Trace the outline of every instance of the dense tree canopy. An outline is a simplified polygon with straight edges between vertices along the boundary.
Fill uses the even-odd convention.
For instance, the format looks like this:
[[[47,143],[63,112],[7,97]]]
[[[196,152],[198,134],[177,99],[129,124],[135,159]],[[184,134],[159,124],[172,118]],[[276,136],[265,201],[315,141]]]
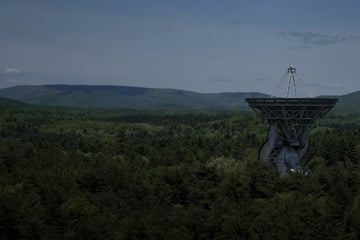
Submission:
[[[358,115],[345,116],[334,113],[315,127],[310,138],[310,147],[303,162],[303,171],[280,176],[275,168],[268,167],[258,160],[258,150],[265,138],[267,125],[250,112],[220,112],[206,111],[169,113],[159,112],[139,112],[128,110],[79,109],[39,107],[6,102],[0,102],[0,239],[360,239],[360,121]]]

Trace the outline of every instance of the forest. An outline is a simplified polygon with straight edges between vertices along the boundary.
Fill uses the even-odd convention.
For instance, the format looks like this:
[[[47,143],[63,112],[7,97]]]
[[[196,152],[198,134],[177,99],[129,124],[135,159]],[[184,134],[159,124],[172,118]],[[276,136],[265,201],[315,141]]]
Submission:
[[[268,166],[258,160],[259,149],[266,138],[267,124],[250,111],[183,110],[179,111],[137,111],[129,109],[96,109],[36,106],[1,99],[0,104],[0,239],[219,239],[360,239],[360,116],[358,112],[331,111],[327,118],[318,122],[310,134],[310,147],[302,163],[304,171],[288,173],[280,176],[276,169]]]

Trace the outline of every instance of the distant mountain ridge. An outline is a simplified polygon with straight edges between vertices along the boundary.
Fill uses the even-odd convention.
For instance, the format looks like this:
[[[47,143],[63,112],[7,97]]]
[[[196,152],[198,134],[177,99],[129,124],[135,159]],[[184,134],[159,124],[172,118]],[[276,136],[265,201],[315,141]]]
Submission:
[[[339,108],[344,108],[349,109],[360,110],[360,91],[356,91],[339,97],[339,101],[336,106]]]
[[[231,109],[248,107],[245,98],[252,97],[268,97],[268,95],[261,93],[243,93],[239,92],[235,93],[200,93],[189,91],[173,89],[164,89],[121,86],[109,86],[73,85],[42,85],[40,86],[18,86],[0,89],[0,97],[7,98],[27,103],[42,105],[50,105],[80,107],[119,108],[133,108],[137,109],[158,108],[178,108],[199,109],[203,108],[212,109]]]
[[[189,91],[173,89],[163,89],[125,86],[93,85],[42,85],[38,86],[18,86],[0,89],[0,97],[6,98],[22,102],[39,105],[62,106],[80,107],[101,108],[108,108],[161,109],[175,109],[179,108],[190,109],[227,109],[248,108],[245,98],[262,97],[269,97],[269,95],[256,92],[215,93],[200,93]],[[355,109],[360,109],[360,91],[340,96],[332,96],[339,98],[336,108]]]

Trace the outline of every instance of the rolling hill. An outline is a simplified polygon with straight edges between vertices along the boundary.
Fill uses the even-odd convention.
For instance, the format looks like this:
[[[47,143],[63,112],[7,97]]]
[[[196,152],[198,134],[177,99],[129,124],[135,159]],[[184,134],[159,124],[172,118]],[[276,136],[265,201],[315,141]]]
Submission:
[[[18,86],[0,89],[0,97],[6,98],[27,103],[42,105],[82,107],[111,108],[123,108],[146,109],[151,108],[164,109],[227,109],[246,108],[247,104],[244,98],[253,97],[268,97],[268,95],[261,93],[200,93],[189,91],[170,89],[163,89],[121,86],[100,86],[78,85],[43,85],[39,86]],[[360,91],[340,96],[332,96],[340,98],[335,108],[360,110]]]
[[[343,95],[339,97],[339,102],[337,103],[337,107],[339,108],[352,109],[356,110],[360,110],[360,91],[356,91],[349,94]]]
[[[99,86],[77,85],[43,85],[41,86],[18,86],[2,89],[0,89],[0,97],[2,97],[33,104],[44,105],[69,106],[76,107],[95,107],[118,108],[133,108],[137,109],[156,108],[175,108],[198,109],[202,108],[213,109],[230,109],[248,107],[244,99],[248,97],[266,97],[266,94],[258,93],[200,93],[188,91],[171,89],[162,89],[119,86]]]

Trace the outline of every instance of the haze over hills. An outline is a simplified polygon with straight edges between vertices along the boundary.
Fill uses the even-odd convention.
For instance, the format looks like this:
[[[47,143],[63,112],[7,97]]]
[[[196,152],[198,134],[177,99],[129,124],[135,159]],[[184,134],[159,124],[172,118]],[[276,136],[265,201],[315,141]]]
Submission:
[[[190,91],[171,89],[163,89],[121,86],[100,86],[78,85],[42,85],[40,86],[18,86],[0,89],[0,97],[11,99],[27,103],[42,105],[81,107],[129,108],[141,109],[154,108],[178,108],[199,109],[203,108],[210,109],[227,109],[244,108],[248,106],[244,98],[253,97],[269,97],[266,94],[253,92],[248,93],[244,92],[230,93],[199,93]],[[336,107],[356,109],[360,108],[360,91],[337,97],[340,99]]]
[[[43,105],[74,106],[72,107],[96,107],[119,108],[134,108],[138,109],[155,108],[183,108],[198,109],[202,108],[223,109],[227,109],[247,107],[245,100],[248,97],[267,97],[268,95],[260,93],[200,93],[189,91],[170,89],[163,89],[120,86],[99,86],[77,85],[43,85],[41,86],[18,86],[2,89],[0,89],[0,96],[3,97],[27,103]]]

